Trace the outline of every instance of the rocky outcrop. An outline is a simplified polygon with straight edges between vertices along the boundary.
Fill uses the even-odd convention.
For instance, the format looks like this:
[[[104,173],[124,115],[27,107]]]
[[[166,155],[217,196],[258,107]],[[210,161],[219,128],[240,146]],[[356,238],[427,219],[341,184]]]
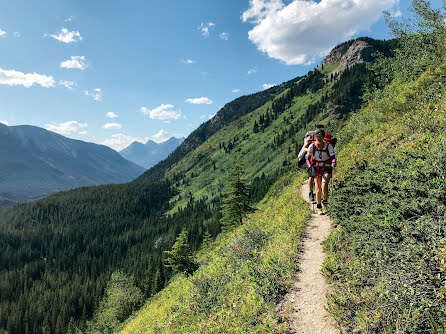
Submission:
[[[373,47],[368,43],[362,40],[356,40],[348,42],[342,44],[333,49],[328,56],[324,59],[323,63],[324,65],[336,63],[339,63],[339,67],[335,72],[341,71],[356,64],[362,63],[369,60],[373,51]]]

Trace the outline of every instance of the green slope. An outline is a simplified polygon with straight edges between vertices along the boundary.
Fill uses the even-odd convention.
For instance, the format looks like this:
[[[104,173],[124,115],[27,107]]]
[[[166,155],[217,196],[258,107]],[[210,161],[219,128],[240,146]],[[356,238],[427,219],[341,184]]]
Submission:
[[[329,254],[323,268],[333,287],[328,309],[346,333],[446,333],[446,169],[446,88],[445,84],[446,72],[444,11],[432,11],[426,2],[414,1],[419,31],[399,31],[399,48],[394,58],[381,60],[373,67],[376,74],[367,91],[365,105],[346,122],[341,120],[333,123],[340,141],[336,187],[331,213],[335,220],[336,229],[324,245]],[[249,231],[278,224],[284,229],[290,228],[287,222],[293,211],[302,209],[290,189],[297,189],[303,179],[288,173],[292,188],[284,187],[283,192],[275,199],[270,194],[259,206],[259,211],[232,234],[223,235],[210,249],[202,250],[205,265],[190,278],[176,276],[166,289],[152,298],[123,328],[122,333],[204,333],[219,332],[232,333],[281,332],[283,327],[274,311],[274,300],[281,294],[264,288],[264,280],[272,282],[293,267],[283,271],[280,264],[273,267],[262,247],[270,245],[267,233],[257,239],[258,248],[244,256],[237,248],[240,238]],[[285,129],[287,110],[299,104],[300,98],[294,100],[270,126],[282,124],[268,134],[248,133],[255,119],[267,109],[267,105],[229,125],[185,158],[182,165],[174,165],[167,174],[179,187],[181,196],[215,196],[212,180],[219,177],[218,168],[226,169],[232,161],[220,149],[219,142],[233,140],[235,135],[242,134],[235,143],[243,158],[252,154],[251,159],[267,149],[267,143],[280,143],[275,149],[282,159],[266,159],[266,164],[247,165],[247,171],[251,177],[278,167],[280,162],[289,158],[287,147],[292,139],[276,140],[277,132]],[[278,242],[280,263],[294,260],[296,254]],[[328,121],[327,109],[319,109],[312,119]],[[280,201],[288,202],[292,211],[284,212]],[[258,160],[263,163],[266,156],[274,157],[276,152],[269,152]],[[331,88],[326,84],[320,91],[339,88],[334,83]],[[174,204],[181,209],[183,198],[177,198]],[[396,33],[404,26],[393,24]],[[274,231],[274,236],[282,237],[281,231]],[[285,243],[297,246],[298,240]],[[217,162],[215,172],[212,160],[209,155]],[[279,275],[269,269],[278,268]],[[281,189],[280,181],[274,188]],[[298,238],[300,233],[296,230],[294,235]],[[269,209],[274,215],[265,214]]]
[[[213,244],[210,249],[203,250],[198,257],[202,263],[202,267],[191,277],[177,276],[171,281],[167,288],[148,301],[135,318],[126,325],[121,333],[248,333],[269,332],[281,328],[281,320],[275,309],[276,303],[292,282],[296,266],[294,259],[299,250],[299,243],[305,220],[309,214],[307,205],[300,196],[300,186],[305,177],[296,177],[296,171],[291,171],[278,180],[257,208],[257,212],[249,216],[245,224],[234,231],[225,235]]]
[[[364,86],[372,75],[363,63],[349,68],[332,79],[328,72],[316,70],[304,77],[260,93],[238,99],[228,104],[209,122],[204,124],[164,161],[147,172],[135,182],[125,185],[83,188],[51,196],[47,199],[8,210],[1,218],[0,248],[0,327],[12,333],[43,332],[45,328],[54,333],[63,333],[76,327],[86,331],[85,322],[92,318],[111,272],[119,269],[134,276],[136,283],[148,298],[157,292],[169,281],[172,273],[162,266],[163,251],[170,248],[181,229],[186,228],[189,232],[189,242],[194,252],[200,248],[204,233],[209,232],[214,238],[220,233],[220,193],[224,187],[226,171],[238,153],[241,157],[251,181],[253,198],[260,200],[282,172],[288,170],[300,147],[305,132],[319,122],[327,124],[336,133],[348,119],[351,112],[359,109]],[[254,131],[254,123],[259,123],[259,131]]]

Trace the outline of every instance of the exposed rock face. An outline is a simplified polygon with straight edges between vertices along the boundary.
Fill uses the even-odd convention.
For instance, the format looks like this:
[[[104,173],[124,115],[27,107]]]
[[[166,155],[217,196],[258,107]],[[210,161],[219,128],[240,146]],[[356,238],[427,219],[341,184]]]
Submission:
[[[324,65],[329,64],[335,63],[339,63],[339,69],[336,71],[341,71],[356,64],[362,63],[370,59],[373,50],[372,46],[368,43],[359,39],[354,41],[344,43],[333,49],[323,62]]]

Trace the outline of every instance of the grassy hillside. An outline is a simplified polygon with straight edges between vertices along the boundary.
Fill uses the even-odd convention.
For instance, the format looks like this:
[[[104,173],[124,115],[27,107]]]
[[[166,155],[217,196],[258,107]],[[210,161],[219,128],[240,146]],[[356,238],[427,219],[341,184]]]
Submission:
[[[296,171],[291,171],[278,180],[259,204],[255,213],[250,215],[246,223],[230,233],[224,235],[199,253],[198,258],[202,264],[201,268],[191,277],[176,276],[164,290],[150,299],[137,315],[124,326],[122,333],[236,333],[276,332],[283,329],[283,323],[275,309],[276,303],[291,284],[296,265],[294,259],[298,254],[300,237],[309,212],[307,205],[300,196],[300,187],[305,175],[296,178]]]
[[[393,25],[401,37],[399,50],[393,60],[383,62],[374,68],[382,78],[393,80],[386,88],[374,92],[365,108],[355,115],[340,133],[343,147],[338,157],[339,169],[332,214],[335,220],[336,230],[324,245],[330,254],[325,263],[324,269],[334,288],[329,305],[330,311],[347,332],[376,333],[446,333],[446,218],[446,173],[444,168],[446,161],[446,114],[445,83],[446,71],[444,14],[428,9],[423,1],[416,1],[414,6],[419,25],[413,31],[399,30]]]
[[[203,124],[180,145],[167,159],[148,171],[135,182],[125,185],[83,188],[51,196],[44,200],[7,210],[1,217],[0,255],[0,327],[11,333],[44,332],[63,333],[77,329],[86,330],[86,324],[100,306],[99,302],[112,272],[119,270],[135,278],[130,280],[149,298],[163,288],[173,273],[163,266],[163,251],[171,248],[179,232],[185,227],[189,232],[188,242],[193,251],[199,250],[206,232],[214,238],[220,233],[220,197],[225,187],[225,175],[238,155],[244,164],[252,189],[251,193],[254,203],[261,199],[284,170],[288,170],[299,150],[306,130],[313,130],[316,123],[326,123],[335,134],[343,126],[351,113],[359,109],[365,87],[372,78],[372,74],[365,64],[355,65],[332,77],[331,73],[338,65],[327,65],[323,68],[316,69],[304,77],[293,80],[266,91],[240,98],[228,104],[209,122]],[[275,272],[268,272],[268,278],[273,279]],[[380,47],[385,43],[375,42]]]

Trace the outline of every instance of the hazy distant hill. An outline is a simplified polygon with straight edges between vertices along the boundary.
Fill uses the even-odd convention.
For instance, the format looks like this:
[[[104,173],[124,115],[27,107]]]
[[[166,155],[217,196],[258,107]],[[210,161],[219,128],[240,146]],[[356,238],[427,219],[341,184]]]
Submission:
[[[156,164],[160,161],[163,160],[184,141],[184,138],[178,138],[172,137],[166,141],[161,143],[157,143],[150,140],[145,144],[138,142],[134,142],[129,146],[123,150],[119,152],[124,158],[148,169]]]
[[[0,206],[19,201],[25,201],[41,197],[58,191],[65,190],[81,186],[128,182],[143,173],[143,168],[122,158],[119,154],[108,147],[71,139],[35,126],[7,126],[0,123]]]

